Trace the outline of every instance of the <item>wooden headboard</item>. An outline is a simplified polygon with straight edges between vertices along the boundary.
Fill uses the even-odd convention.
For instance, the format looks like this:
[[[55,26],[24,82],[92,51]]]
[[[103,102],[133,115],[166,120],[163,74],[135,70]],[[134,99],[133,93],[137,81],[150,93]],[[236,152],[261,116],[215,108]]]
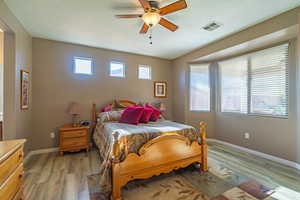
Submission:
[[[97,107],[95,103],[93,103],[92,108],[92,126],[95,127],[97,122],[97,117],[99,113],[101,113],[100,109],[97,109]],[[138,105],[135,102],[127,100],[115,100],[114,102],[125,107],[136,105]],[[114,103],[109,104],[111,105]]]

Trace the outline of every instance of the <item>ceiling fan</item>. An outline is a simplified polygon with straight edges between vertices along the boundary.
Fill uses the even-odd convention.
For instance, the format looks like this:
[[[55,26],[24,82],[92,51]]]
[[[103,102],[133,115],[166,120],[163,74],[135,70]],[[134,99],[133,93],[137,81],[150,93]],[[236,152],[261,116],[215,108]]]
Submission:
[[[187,4],[185,0],[180,0],[173,3],[162,8],[159,8],[158,3],[157,1],[139,0],[139,1],[145,12],[144,14],[136,14],[120,15],[116,15],[116,17],[121,18],[141,18],[145,22],[144,23],[140,31],[141,35],[142,34],[148,33],[147,32],[150,27],[154,27],[155,25],[159,24],[164,27],[173,32],[177,30],[178,26],[163,18],[161,17],[168,14],[187,8]]]

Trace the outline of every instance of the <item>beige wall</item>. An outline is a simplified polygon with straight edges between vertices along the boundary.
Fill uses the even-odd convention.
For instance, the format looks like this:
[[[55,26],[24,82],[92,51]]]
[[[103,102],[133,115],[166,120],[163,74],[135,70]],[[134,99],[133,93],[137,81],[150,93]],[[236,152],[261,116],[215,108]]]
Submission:
[[[4,139],[24,138],[28,139],[31,132],[31,108],[26,111],[20,111],[20,69],[25,69],[31,72],[32,60],[32,41],[31,37],[25,30],[3,1],[4,0],[0,0],[0,28],[5,31],[4,42]],[[30,141],[28,141],[25,147],[25,150],[28,151]]]
[[[0,116],[1,114],[0,118],[2,121],[2,116],[1,118],[3,111],[3,88],[4,84],[3,75],[4,71],[3,73],[3,64],[4,50],[3,46],[4,44],[4,33],[0,31]]]
[[[4,44],[4,33],[0,31],[0,65],[3,65],[3,57],[4,55],[3,56],[4,52],[3,46]]]
[[[91,106],[93,102],[97,103],[100,107],[112,102],[113,99],[127,99],[135,101],[140,101],[157,102],[164,101],[167,105],[168,111],[167,115],[170,119],[172,115],[172,80],[170,61],[156,58],[114,51],[71,44],[41,39],[34,39],[33,40],[33,105],[33,115],[34,127],[32,137],[32,149],[44,148],[57,146],[57,140],[50,139],[50,132],[57,132],[57,128],[67,122],[70,122],[71,118],[66,114],[66,110],[70,102],[75,101],[82,105],[82,119],[91,119]],[[94,61],[94,74],[91,76],[80,76],[73,73],[73,67],[72,60],[73,56],[81,56],[92,57]],[[109,77],[109,62],[112,60],[120,61],[126,63],[126,78],[119,78]],[[157,99],[153,98],[153,81],[168,81],[168,99]],[[138,64],[146,64],[152,66],[152,80],[138,80],[137,75]]]
[[[300,92],[296,89],[296,84],[299,84],[299,79],[296,79],[297,70],[294,57],[293,61],[290,67],[291,72],[290,83],[290,108],[289,119],[285,120],[273,118],[232,115],[225,115],[221,113],[208,112],[190,112],[188,106],[188,67],[188,63],[207,55],[254,39],[280,30],[298,24],[298,15],[300,12],[300,7],[297,8],[239,32],[200,48],[184,56],[178,58],[172,61],[173,71],[173,86],[175,90],[173,94],[173,101],[174,119],[191,124],[196,124],[201,120],[208,122],[208,133],[209,137],[218,139],[273,155],[290,160],[300,162],[299,153],[297,148],[300,144],[296,142],[299,135],[296,126],[297,115],[296,110],[298,106],[296,94]],[[244,132],[251,132],[252,138],[246,143],[242,136]],[[293,54],[296,52],[294,48]],[[184,115],[179,114],[184,112]]]

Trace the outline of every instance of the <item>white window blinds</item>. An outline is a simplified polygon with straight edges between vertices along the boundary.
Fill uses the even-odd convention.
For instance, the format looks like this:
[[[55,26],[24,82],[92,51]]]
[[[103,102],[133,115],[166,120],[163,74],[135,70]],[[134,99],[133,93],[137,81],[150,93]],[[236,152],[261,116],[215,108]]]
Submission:
[[[209,68],[209,64],[196,64],[190,66],[190,110],[195,111],[210,111],[210,106],[211,108],[210,101],[210,85]]]
[[[254,53],[249,56],[250,62],[250,78],[251,96],[250,113],[257,114],[262,114],[276,116],[288,116],[288,75],[287,71],[288,61],[288,43],[283,45],[261,51]]]
[[[284,117],[288,115],[288,52],[289,44],[282,45],[260,51],[243,56],[221,62],[219,64],[220,96],[221,112],[235,112],[240,113],[264,115]]]
[[[247,57],[240,57],[238,58],[232,59],[225,61],[219,63],[220,90],[221,106],[221,112],[226,112],[247,113],[247,95],[248,91],[247,87],[248,77],[247,79],[248,71],[248,62]]]

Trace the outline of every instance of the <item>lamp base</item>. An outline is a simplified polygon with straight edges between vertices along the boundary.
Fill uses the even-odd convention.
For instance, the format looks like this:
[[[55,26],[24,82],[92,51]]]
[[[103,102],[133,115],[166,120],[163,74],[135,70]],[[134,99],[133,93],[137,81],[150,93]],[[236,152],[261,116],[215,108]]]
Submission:
[[[75,127],[79,127],[80,126],[79,119],[79,115],[72,115],[72,126]]]

